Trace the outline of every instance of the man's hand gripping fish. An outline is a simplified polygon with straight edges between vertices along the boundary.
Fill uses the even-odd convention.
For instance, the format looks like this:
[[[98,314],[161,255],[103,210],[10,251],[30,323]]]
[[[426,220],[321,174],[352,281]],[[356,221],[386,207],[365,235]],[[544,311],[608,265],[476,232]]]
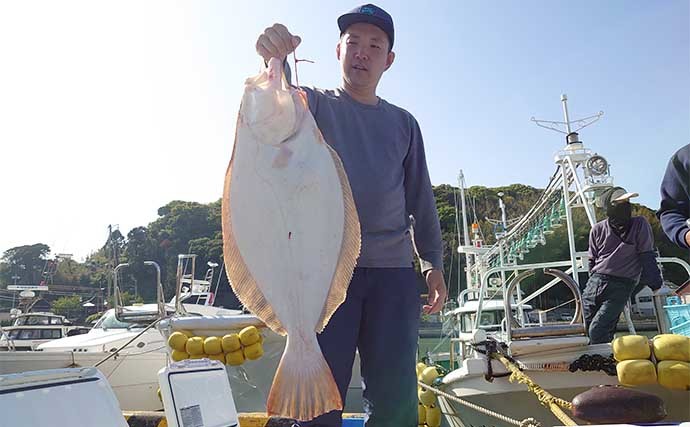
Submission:
[[[331,372],[321,352],[316,335],[322,331],[337,308],[344,300],[360,249],[360,226],[349,183],[341,161],[336,153],[325,141],[309,111],[304,93],[288,85],[283,77],[281,62],[273,57],[262,74],[247,80],[238,119],[233,153],[226,175],[222,205],[224,258],[231,285],[239,300],[274,331],[287,336],[287,344],[273,381],[267,404],[267,413],[302,420],[309,420],[328,411],[342,409],[342,399]]]

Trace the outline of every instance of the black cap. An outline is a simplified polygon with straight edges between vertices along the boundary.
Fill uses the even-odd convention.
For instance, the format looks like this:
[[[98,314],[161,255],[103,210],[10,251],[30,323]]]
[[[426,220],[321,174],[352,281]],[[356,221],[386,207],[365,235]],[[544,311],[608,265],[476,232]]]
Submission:
[[[394,27],[392,18],[386,11],[375,5],[371,4],[366,4],[356,8],[349,12],[339,17],[337,21],[342,34],[351,25],[357,23],[367,23],[375,25],[382,29],[388,36],[390,44],[390,49],[392,49],[394,41]]]

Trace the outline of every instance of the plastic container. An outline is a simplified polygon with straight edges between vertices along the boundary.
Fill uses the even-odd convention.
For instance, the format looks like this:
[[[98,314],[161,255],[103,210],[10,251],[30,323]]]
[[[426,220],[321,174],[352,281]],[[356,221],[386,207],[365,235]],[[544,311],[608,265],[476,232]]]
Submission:
[[[670,331],[674,334],[681,335],[685,336],[690,337],[690,320],[687,321],[676,326],[671,326]]]
[[[666,304],[669,305],[679,305],[682,303],[680,297],[676,296],[670,296],[666,298]]]
[[[684,323],[690,321],[690,304],[675,304],[663,306],[669,320],[671,327],[675,327]]]
[[[342,419],[342,427],[364,427],[364,419],[361,417],[348,417]]]

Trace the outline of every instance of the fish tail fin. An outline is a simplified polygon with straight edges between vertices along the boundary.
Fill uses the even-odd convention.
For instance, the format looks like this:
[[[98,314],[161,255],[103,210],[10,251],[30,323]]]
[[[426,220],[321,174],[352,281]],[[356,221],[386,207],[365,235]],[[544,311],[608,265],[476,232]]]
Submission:
[[[343,405],[341,396],[331,371],[321,351],[315,333],[312,339],[307,338],[307,341],[288,335],[286,347],[276,372],[268,398],[267,405],[267,414],[290,418],[302,421],[308,421],[322,414],[335,410],[342,410]]]

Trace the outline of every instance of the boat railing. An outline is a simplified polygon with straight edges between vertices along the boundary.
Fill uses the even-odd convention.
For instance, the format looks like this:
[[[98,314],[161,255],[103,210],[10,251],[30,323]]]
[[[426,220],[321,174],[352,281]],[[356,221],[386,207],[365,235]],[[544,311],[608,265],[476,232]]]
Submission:
[[[508,265],[492,267],[486,270],[481,276],[479,288],[473,288],[470,292],[475,292],[479,295],[479,299],[477,311],[477,316],[474,327],[479,328],[479,317],[483,308],[485,297],[490,288],[488,282],[490,277],[503,272],[515,272],[539,269],[567,267],[562,273],[568,275],[572,275],[572,263],[569,259],[568,261],[558,261],[519,265]],[[542,294],[561,282],[561,278],[555,277],[555,278],[537,289],[533,293],[523,298],[518,291],[517,304],[518,308],[528,303],[538,296]],[[675,257],[657,257],[657,262],[661,264],[677,264],[684,268],[689,278],[690,276],[690,264],[682,259]],[[578,272],[588,272],[587,252],[578,252],[577,262],[579,267]],[[656,313],[659,324],[660,331],[664,330],[664,326],[662,313]],[[629,329],[632,324],[627,314]]]
[[[123,306],[122,301],[121,292],[118,285],[118,274],[124,267],[129,267],[130,263],[123,263],[116,266],[113,273],[114,277],[113,282],[114,296],[115,314],[117,321],[132,323],[152,322],[158,319],[161,319],[166,316],[165,302],[161,280],[161,273],[159,265],[153,261],[144,261],[144,265],[151,266],[156,270],[157,306],[156,311],[136,310],[129,310]]]
[[[575,304],[575,311],[572,319],[569,324],[563,325],[529,326],[522,324],[518,324],[512,317],[512,309],[510,299],[512,293],[522,280],[532,276],[537,272],[533,269],[524,271],[511,280],[507,287],[504,297],[505,325],[507,340],[526,338],[553,336],[574,335],[586,335],[586,330],[582,310],[582,300],[578,285],[569,275],[560,270],[552,268],[543,268],[544,274],[555,277],[558,282],[563,282],[572,293]]]
[[[181,315],[188,314],[182,303],[183,284],[187,278],[190,278],[190,287],[194,280],[195,274],[196,254],[178,254],[178,261],[176,279],[175,310],[176,314]],[[189,264],[191,270],[189,274],[186,274],[186,266]],[[189,292],[193,292],[192,288]]]
[[[15,351],[16,349],[14,343],[14,339],[10,337],[10,335],[4,328],[0,326],[0,339],[4,339],[7,344],[7,347],[8,351]]]

